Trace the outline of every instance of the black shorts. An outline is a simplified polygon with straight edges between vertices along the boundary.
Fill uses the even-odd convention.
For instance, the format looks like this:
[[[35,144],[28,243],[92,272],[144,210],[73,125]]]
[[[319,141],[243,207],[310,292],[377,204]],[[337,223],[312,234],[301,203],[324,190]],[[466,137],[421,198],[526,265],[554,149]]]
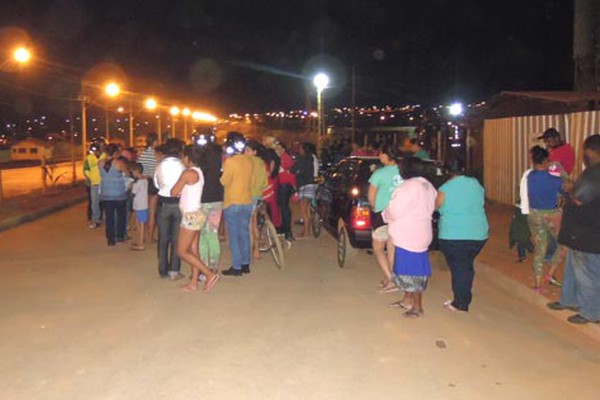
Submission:
[[[158,193],[159,189],[155,186],[154,181],[152,178],[148,178],[148,195],[150,196],[159,194]]]
[[[378,228],[382,226],[387,225],[386,224],[383,219],[382,214],[381,212],[377,212],[371,211],[371,222],[372,230],[374,231]]]

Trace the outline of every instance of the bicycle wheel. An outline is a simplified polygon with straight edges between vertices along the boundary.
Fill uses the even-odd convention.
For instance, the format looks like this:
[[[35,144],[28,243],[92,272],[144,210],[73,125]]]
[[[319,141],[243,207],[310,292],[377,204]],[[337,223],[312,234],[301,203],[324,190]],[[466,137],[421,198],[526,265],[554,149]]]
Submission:
[[[259,224],[259,229],[258,246],[259,252],[264,253],[268,252],[273,246],[273,242],[268,232],[268,227],[266,221],[263,216],[263,220]]]
[[[311,205],[310,211],[311,213],[311,220],[313,237],[316,238],[320,237],[321,231],[321,220],[317,210],[316,206]]]
[[[275,228],[271,221],[265,219],[265,226],[266,234],[271,244],[270,248],[271,254],[276,265],[281,270],[285,265],[283,249],[279,236],[278,236]]]

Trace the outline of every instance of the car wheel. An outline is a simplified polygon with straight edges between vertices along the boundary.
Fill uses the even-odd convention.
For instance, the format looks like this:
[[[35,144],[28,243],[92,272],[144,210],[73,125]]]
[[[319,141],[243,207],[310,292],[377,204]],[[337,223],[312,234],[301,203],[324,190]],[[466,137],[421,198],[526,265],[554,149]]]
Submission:
[[[357,250],[352,247],[350,243],[347,230],[344,224],[342,222],[338,230],[337,249],[337,255],[338,267],[343,268],[351,266],[354,261],[357,251]]]

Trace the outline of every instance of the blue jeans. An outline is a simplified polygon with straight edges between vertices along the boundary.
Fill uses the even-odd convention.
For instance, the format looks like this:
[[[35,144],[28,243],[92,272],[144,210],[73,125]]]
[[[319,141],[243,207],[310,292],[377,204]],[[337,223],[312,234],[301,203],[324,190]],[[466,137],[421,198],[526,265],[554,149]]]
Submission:
[[[566,259],[562,291],[560,302],[563,306],[576,307],[581,307],[580,314],[587,319],[592,321],[596,321],[600,320],[600,254],[587,253],[574,250],[569,250]]]
[[[250,219],[252,212],[253,204],[237,204],[228,206],[223,212],[228,233],[230,250],[232,258],[232,265],[234,269],[241,270],[241,265],[249,265],[251,260],[250,235],[249,227]]]
[[[452,304],[455,308],[464,311],[468,311],[472,298],[472,287],[475,273],[474,268],[474,259],[480,252],[487,240],[449,240],[439,239],[439,248],[444,255],[451,272],[452,289],[454,296]]]
[[[177,247],[179,228],[181,221],[181,214],[178,203],[159,203],[157,207],[157,215],[158,243],[157,247],[159,263],[158,268],[159,275],[163,277],[179,273],[181,264],[179,256],[177,254]]]
[[[113,245],[117,242],[124,242],[126,235],[126,200],[121,200],[119,201],[104,201],[104,204],[106,216],[106,237],[109,245]]]
[[[91,221],[97,223],[101,223],[100,195],[100,185],[91,185],[90,188],[90,199],[91,217]]]

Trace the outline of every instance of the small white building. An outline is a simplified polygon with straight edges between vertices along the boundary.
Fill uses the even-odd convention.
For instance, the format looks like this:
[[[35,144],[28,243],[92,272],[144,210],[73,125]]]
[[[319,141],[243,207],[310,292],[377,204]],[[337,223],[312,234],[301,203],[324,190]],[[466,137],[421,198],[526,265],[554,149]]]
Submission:
[[[11,161],[26,160],[41,160],[43,156],[47,159],[51,159],[53,155],[53,149],[47,142],[33,138],[28,138],[23,140],[22,140],[11,146]]]

